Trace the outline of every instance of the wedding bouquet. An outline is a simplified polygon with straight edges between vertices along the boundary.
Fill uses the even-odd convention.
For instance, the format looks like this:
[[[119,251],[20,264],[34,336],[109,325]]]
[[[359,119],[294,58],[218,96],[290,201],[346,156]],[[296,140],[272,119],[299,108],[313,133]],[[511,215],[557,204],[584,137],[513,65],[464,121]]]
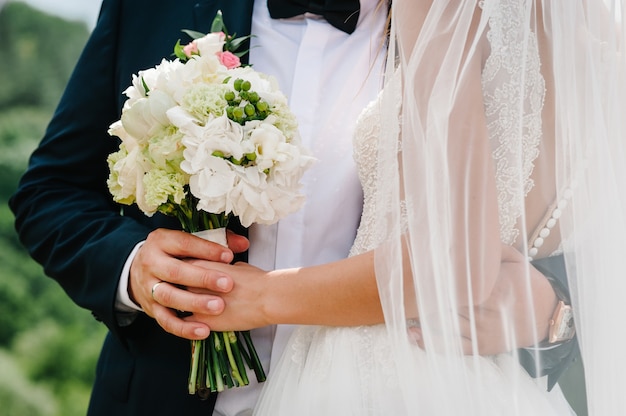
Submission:
[[[201,234],[206,230],[222,230],[218,241],[225,245],[225,229],[231,217],[236,216],[245,227],[254,223],[271,224],[300,208],[305,198],[299,193],[301,176],[314,160],[300,142],[296,121],[274,79],[249,67],[242,66],[236,51],[245,39],[228,35],[219,12],[208,35],[188,32],[194,40],[185,47],[178,42],[174,49],[176,59],[163,61],[155,67],[137,72],[125,94],[127,99],[122,110],[121,118],[110,126],[109,133],[121,139],[119,150],[108,157],[110,173],[107,184],[115,202],[129,205],[135,203],[148,217],[158,212],[178,218],[184,231]],[[192,341],[192,354],[188,393],[206,396],[210,392],[248,384],[244,360],[260,382],[266,379],[248,331],[235,332],[212,332],[207,340]]]

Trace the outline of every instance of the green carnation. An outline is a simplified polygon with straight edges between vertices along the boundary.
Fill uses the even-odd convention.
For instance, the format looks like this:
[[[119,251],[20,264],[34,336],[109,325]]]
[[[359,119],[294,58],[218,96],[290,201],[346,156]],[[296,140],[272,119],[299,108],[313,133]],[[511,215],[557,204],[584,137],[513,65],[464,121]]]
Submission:
[[[228,85],[220,84],[203,84],[192,87],[183,97],[181,106],[188,112],[203,124],[208,120],[210,116],[218,117],[222,115],[228,104],[224,96],[229,89]]]
[[[169,172],[159,169],[155,169],[146,173],[143,179],[144,185],[146,191],[145,198],[147,204],[153,207],[158,207],[171,201],[179,205],[185,197],[184,187],[186,183],[186,177],[183,173],[175,172]]]

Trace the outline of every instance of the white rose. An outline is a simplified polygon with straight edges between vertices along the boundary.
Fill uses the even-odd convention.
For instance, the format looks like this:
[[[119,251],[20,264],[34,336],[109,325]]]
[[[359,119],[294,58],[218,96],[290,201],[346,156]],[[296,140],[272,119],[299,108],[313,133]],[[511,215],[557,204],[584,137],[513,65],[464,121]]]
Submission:
[[[201,56],[211,55],[215,55],[219,52],[222,52],[225,41],[225,35],[220,32],[218,33],[210,33],[203,37],[193,40],[193,43],[195,43]]]

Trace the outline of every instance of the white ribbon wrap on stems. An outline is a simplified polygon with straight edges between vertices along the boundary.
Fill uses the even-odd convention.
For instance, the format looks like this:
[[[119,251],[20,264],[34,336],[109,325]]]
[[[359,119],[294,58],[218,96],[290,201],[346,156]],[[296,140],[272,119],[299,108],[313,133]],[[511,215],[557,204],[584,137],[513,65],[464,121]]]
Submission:
[[[218,228],[214,229],[210,229],[192,233],[194,235],[206,240],[220,244],[227,248],[226,228]]]

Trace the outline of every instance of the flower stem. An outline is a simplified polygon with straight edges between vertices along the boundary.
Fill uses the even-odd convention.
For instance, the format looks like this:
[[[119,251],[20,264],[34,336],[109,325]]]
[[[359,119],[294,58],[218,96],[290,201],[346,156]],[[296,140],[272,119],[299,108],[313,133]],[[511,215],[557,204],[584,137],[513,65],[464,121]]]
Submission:
[[[258,382],[264,382],[266,379],[266,375],[255,348],[251,336],[250,331],[239,331],[242,336],[248,349],[249,354],[252,362],[251,369],[253,369],[255,373]]]
[[[191,342],[191,357],[190,373],[188,383],[188,392],[192,395],[196,394],[196,390],[198,373],[199,362],[201,354],[201,350],[200,345],[201,341],[195,340]]]
[[[245,382],[239,370],[239,367],[236,359],[234,355],[232,346],[236,343],[236,337],[232,343],[231,339],[230,334],[235,334],[232,332],[223,332],[224,344],[231,370],[231,374],[239,386],[247,385],[248,383],[247,376]],[[237,353],[239,360],[241,360],[241,356]],[[245,375],[245,371],[243,374]]]
[[[240,348],[238,337],[234,331],[230,331],[228,334],[229,340],[233,353],[236,363],[236,367],[238,370],[243,382],[243,385],[248,385],[249,381],[246,369],[243,360],[242,356],[244,355],[244,347]]]
[[[213,332],[211,334],[212,341],[210,344],[214,347],[209,349],[211,350],[212,366],[216,381],[216,392],[220,392],[224,390],[223,378],[218,354],[218,350],[215,346],[215,339],[217,338]]]

